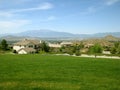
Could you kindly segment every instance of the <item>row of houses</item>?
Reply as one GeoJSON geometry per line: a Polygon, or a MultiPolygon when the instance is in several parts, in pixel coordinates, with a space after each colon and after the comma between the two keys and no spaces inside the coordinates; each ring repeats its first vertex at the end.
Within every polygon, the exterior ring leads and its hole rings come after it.
{"type": "MultiPolygon", "coordinates": [[[[20,41],[16,43],[14,43],[13,48],[13,50],[19,54],[30,54],[35,53],[39,51],[40,51],[40,49],[41,41],[37,40],[23,39],[25,40],[20,41]]],[[[68,42],[54,43],[49,43],[48,41],[48,46],[52,48],[61,48],[63,46],[71,46],[74,44],[72,42],[68,42]]],[[[89,47],[94,46],[94,44],[89,42],[90,43],[85,43],[84,45],[84,49],[81,49],[81,52],[86,52],[87,51],[89,47]]],[[[110,51],[103,51],[103,54],[110,54],[110,51]]]]}
{"type": "MultiPolygon", "coordinates": [[[[13,50],[17,52],[19,54],[28,54],[35,53],[40,50],[40,47],[41,41],[37,40],[33,40],[25,39],[16,43],[14,43],[13,48],[13,50]]],[[[59,48],[65,45],[67,46],[68,45],[72,45],[72,43],[70,42],[63,42],[59,44],[56,44],[48,43],[49,47],[58,48],[59,48]]]]}

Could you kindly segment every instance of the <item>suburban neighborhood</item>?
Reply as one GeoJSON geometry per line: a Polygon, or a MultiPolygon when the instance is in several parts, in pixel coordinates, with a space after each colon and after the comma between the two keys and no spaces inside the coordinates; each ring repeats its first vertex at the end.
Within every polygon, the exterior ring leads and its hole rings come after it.
{"type": "Polygon", "coordinates": [[[109,36],[106,36],[102,38],[93,38],[89,39],[91,38],[80,40],[68,40],[58,41],[52,40],[47,41],[38,39],[22,39],[18,41],[14,41],[16,42],[10,44],[7,48],[11,48],[11,52],[15,54],[38,54],[42,53],[57,54],[61,54],[65,55],[66,54],[70,55],[83,56],[84,54],[89,55],[95,55],[95,57],[100,55],[100,56],[102,55],[113,56],[111,55],[115,56],[119,56],[120,52],[120,39],[111,35],[107,35],[109,36]]]}
{"type": "Polygon", "coordinates": [[[0,0],[0,90],[120,90],[120,0],[0,0]]]}

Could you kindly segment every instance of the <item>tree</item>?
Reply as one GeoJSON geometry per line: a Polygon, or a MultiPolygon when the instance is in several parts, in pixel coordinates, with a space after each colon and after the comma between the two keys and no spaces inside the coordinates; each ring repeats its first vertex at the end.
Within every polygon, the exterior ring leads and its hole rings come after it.
{"type": "Polygon", "coordinates": [[[116,54],[117,51],[115,47],[112,47],[110,52],[112,53],[110,54],[116,54]]]}
{"type": "Polygon", "coordinates": [[[102,53],[102,48],[99,44],[95,44],[94,46],[89,49],[90,54],[91,53],[94,53],[95,55],[95,59],[98,53],[102,53]]]}
{"type": "Polygon", "coordinates": [[[120,54],[120,44],[119,47],[117,49],[117,54],[120,54]]]}
{"type": "Polygon", "coordinates": [[[111,47],[111,51],[110,49],[111,54],[120,54],[120,42],[115,42],[113,47],[111,47]]]}
{"type": "Polygon", "coordinates": [[[114,45],[115,48],[118,48],[120,44],[120,42],[115,42],[114,45]]]}
{"type": "Polygon", "coordinates": [[[6,40],[4,38],[1,42],[1,49],[5,51],[8,49],[8,45],[6,40]]]}
{"type": "Polygon", "coordinates": [[[67,52],[69,55],[73,55],[73,51],[69,48],[68,47],[67,52]]]}
{"type": "Polygon", "coordinates": [[[82,49],[82,44],[78,45],[77,44],[73,46],[73,53],[76,53],[76,51],[80,51],[81,47],[82,49]]]}
{"type": "Polygon", "coordinates": [[[49,52],[50,47],[46,44],[48,43],[42,42],[40,46],[42,51],[49,52]]]}

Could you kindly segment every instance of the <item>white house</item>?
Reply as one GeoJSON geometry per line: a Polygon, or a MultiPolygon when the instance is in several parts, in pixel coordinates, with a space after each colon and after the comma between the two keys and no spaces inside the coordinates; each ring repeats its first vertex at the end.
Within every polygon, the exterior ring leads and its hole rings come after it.
{"type": "Polygon", "coordinates": [[[63,42],[59,45],[64,46],[70,46],[74,44],[71,42],[63,42]]]}
{"type": "Polygon", "coordinates": [[[91,43],[88,43],[84,45],[85,48],[89,48],[95,45],[91,43]]]}
{"type": "Polygon", "coordinates": [[[59,48],[62,46],[59,44],[55,44],[49,43],[48,45],[50,46],[48,47],[59,48]]]}
{"type": "Polygon", "coordinates": [[[19,50],[18,53],[19,54],[32,54],[36,52],[36,50],[32,48],[23,48],[19,50]]]}
{"type": "Polygon", "coordinates": [[[14,44],[13,46],[13,50],[17,50],[15,51],[19,54],[35,53],[33,52],[39,51],[40,47],[40,45],[41,41],[35,40],[31,40],[25,39],[21,41],[14,44]]]}
{"type": "Polygon", "coordinates": [[[56,48],[61,48],[63,46],[70,46],[74,44],[71,42],[61,42],[60,44],[58,43],[48,43],[49,47],[56,48]]]}

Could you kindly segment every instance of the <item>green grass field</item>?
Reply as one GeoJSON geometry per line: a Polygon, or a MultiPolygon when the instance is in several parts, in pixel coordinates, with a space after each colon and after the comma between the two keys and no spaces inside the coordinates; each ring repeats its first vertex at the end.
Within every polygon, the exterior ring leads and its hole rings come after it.
{"type": "Polygon", "coordinates": [[[63,56],[45,55],[0,55],[0,90],[120,90],[120,60],[116,59],[102,59],[88,58],[84,58],[68,56],[63,56]]]}

